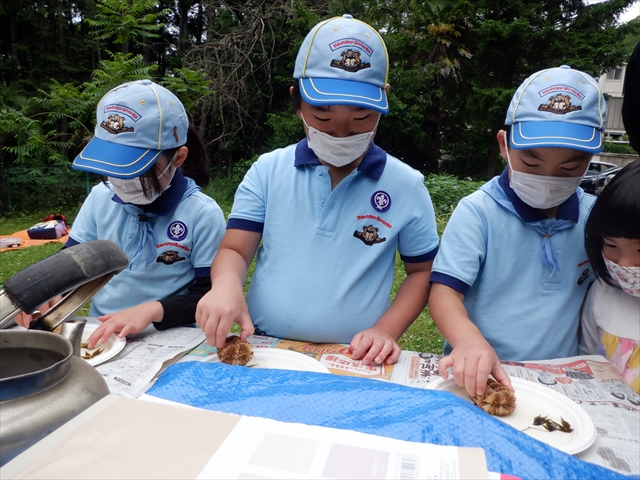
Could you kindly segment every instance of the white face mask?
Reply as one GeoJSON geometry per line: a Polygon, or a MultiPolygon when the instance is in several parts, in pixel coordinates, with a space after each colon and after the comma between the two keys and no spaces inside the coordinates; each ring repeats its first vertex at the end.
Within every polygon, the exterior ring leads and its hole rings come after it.
{"type": "Polygon", "coordinates": [[[308,142],[309,146],[314,152],[318,158],[331,165],[337,167],[341,167],[349,164],[361,156],[367,149],[374,135],[379,121],[379,116],[375,126],[372,131],[346,137],[334,137],[308,125],[301,113],[301,117],[305,126],[308,128],[308,142]]]}
{"type": "MultiPolygon", "coordinates": [[[[126,203],[131,203],[137,205],[146,205],[151,203],[157,199],[161,194],[163,192],[149,192],[150,197],[145,196],[140,178],[128,179],[120,179],[111,177],[107,177],[114,191],[121,200],[126,203]]],[[[159,179],[173,166],[173,158],[161,173],[156,177],[159,179]]],[[[168,188],[175,172],[175,169],[173,169],[166,187],[161,190],[164,191],[168,188]]]]}
{"type": "MultiPolygon", "coordinates": [[[[504,140],[507,156],[508,163],[511,171],[510,185],[519,198],[524,202],[534,208],[541,209],[548,209],[559,205],[569,198],[576,190],[579,186],[582,180],[582,175],[575,177],[562,177],[538,175],[530,174],[517,171],[512,167],[508,148],[506,134],[504,140]]],[[[585,169],[584,174],[588,168],[588,163],[585,169]]]]}
{"type": "Polygon", "coordinates": [[[619,265],[606,258],[603,253],[605,265],[612,278],[622,289],[626,293],[635,297],[640,297],[640,267],[622,266],[619,265]]]}

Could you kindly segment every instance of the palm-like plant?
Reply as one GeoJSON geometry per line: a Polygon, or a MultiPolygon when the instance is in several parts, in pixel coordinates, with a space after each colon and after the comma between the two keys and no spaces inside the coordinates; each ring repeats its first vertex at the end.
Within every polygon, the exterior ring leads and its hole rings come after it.
{"type": "Polygon", "coordinates": [[[98,0],[96,6],[98,14],[96,19],[88,18],[84,20],[95,29],[94,36],[99,40],[109,40],[122,45],[122,53],[127,54],[129,50],[129,42],[138,45],[143,45],[145,40],[149,40],[159,38],[158,30],[165,25],[159,21],[169,12],[169,8],[154,12],[158,7],[158,2],[154,0],[98,0]]]}
{"type": "Polygon", "coordinates": [[[437,83],[450,79],[456,82],[461,81],[460,70],[460,62],[462,58],[471,58],[472,54],[461,42],[463,30],[471,28],[471,23],[456,11],[454,3],[447,0],[433,0],[420,3],[419,7],[414,1],[413,14],[408,18],[409,30],[413,32],[416,41],[430,41],[432,46],[426,57],[426,64],[431,68],[435,68],[436,78],[437,83]]]}

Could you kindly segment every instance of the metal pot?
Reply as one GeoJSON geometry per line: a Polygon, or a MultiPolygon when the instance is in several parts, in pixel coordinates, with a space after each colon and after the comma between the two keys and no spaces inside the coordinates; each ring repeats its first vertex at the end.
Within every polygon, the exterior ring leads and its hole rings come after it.
{"type": "MultiPolygon", "coordinates": [[[[1,330],[0,335],[0,420],[0,465],[4,464],[102,398],[109,394],[108,386],[98,371],[74,353],[72,342],[64,336],[42,331],[31,331],[1,330]]],[[[82,327],[76,333],[81,338],[82,327]]]]}
{"type": "Polygon", "coordinates": [[[114,275],[126,267],[128,263],[126,255],[111,241],[94,241],[68,248],[21,271],[6,281],[0,295],[0,328],[6,327],[9,320],[22,311],[31,312],[41,304],[58,295],[72,290],[67,296],[44,315],[32,323],[29,330],[0,330],[0,466],[5,463],[77,415],[109,393],[108,386],[98,371],[80,358],[80,343],[86,320],[65,320],[114,275]],[[60,335],[50,332],[61,323],[63,328],[60,335]]]}

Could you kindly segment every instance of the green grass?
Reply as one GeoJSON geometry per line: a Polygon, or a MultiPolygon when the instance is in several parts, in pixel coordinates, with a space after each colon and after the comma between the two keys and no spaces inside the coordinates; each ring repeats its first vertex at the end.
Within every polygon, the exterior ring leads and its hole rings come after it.
{"type": "MultiPolygon", "coordinates": [[[[442,353],[444,339],[433,322],[427,307],[414,322],[400,339],[398,343],[402,349],[423,352],[442,353]]],[[[57,252],[62,246],[58,243],[45,244],[45,245],[0,253],[0,285],[17,272],[57,252]]],[[[0,235],[9,235],[17,231],[25,229],[40,221],[52,212],[43,212],[22,216],[17,215],[10,218],[0,218],[0,235]]],[[[392,301],[399,287],[406,276],[402,262],[397,254],[395,273],[391,295],[392,301]]],[[[441,235],[449,215],[437,215],[437,222],[439,233],[441,235]]],[[[220,205],[227,217],[231,207],[231,201],[220,201],[220,205]]],[[[72,223],[78,211],[63,212],[67,218],[68,223],[72,223]]],[[[78,310],[77,315],[88,315],[88,304],[78,310]]],[[[249,270],[248,278],[245,287],[245,293],[254,269],[255,260],[249,270]]],[[[232,331],[238,333],[239,329],[237,325],[233,325],[232,331]]]]}

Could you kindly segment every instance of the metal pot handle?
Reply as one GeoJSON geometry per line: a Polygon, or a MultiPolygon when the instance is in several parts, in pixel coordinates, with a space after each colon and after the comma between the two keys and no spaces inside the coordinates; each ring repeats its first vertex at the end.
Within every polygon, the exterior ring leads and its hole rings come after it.
{"type": "Polygon", "coordinates": [[[44,315],[32,323],[31,329],[52,330],[86,302],[115,275],[128,266],[128,259],[122,250],[113,242],[105,240],[97,240],[91,242],[81,243],[65,249],[17,273],[6,281],[0,295],[2,307],[0,322],[0,329],[12,318],[22,311],[30,313],[55,296],[71,291],[67,296],[44,315]]]}

